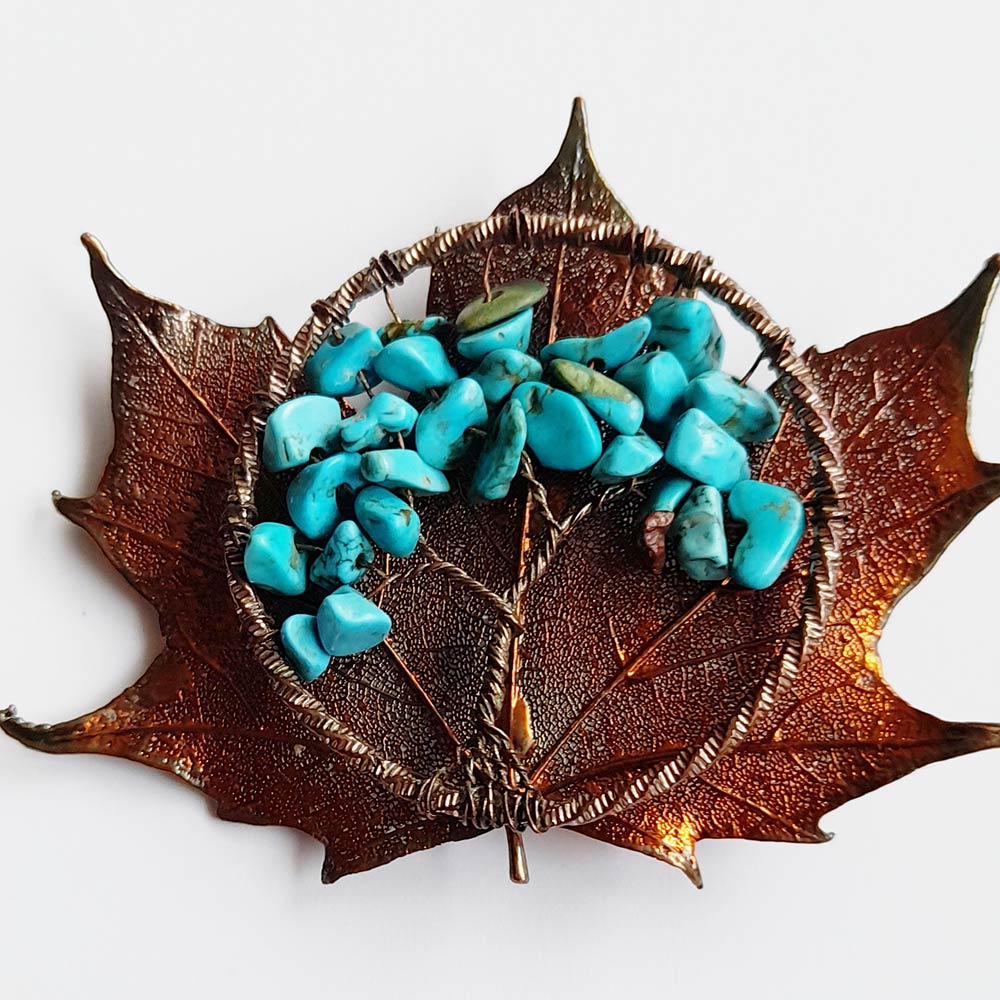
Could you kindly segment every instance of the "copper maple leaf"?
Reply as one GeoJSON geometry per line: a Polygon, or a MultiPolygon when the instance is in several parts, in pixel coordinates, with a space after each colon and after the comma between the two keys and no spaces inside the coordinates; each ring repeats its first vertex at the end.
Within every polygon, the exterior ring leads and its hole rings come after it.
{"type": "Polygon", "coordinates": [[[753,453],[754,473],[805,495],[812,515],[808,534],[779,583],[762,593],[692,582],[668,558],[664,574],[652,574],[635,555],[638,492],[535,470],[527,459],[510,500],[470,509],[460,492],[420,501],[424,537],[417,553],[366,582],[396,623],[391,642],[338,663],[306,690],[282,660],[270,620],[293,607],[259,602],[232,556],[242,526],[275,499],[254,466],[257,433],[268,408],[301,386],[301,364],[327,323],[345,319],[342,294],[320,301],[297,339],[286,343],[270,319],[254,329],[227,328],[139,292],[115,273],[97,242],[86,237],[96,286],[113,330],[115,445],[97,493],[87,500],[56,499],[60,510],[90,533],[111,561],[158,610],[166,647],[139,681],[103,709],[57,726],[33,726],[4,712],[2,728],[25,744],[51,752],[95,752],[127,757],[175,773],[216,800],[222,818],[299,828],[325,844],[327,882],[436,844],[506,826],[517,878],[524,878],[519,831],[560,826],[662,859],[701,883],[693,851],[698,839],[728,837],[807,842],[825,840],[817,822],[829,809],[931,762],[1000,744],[1000,726],[945,723],[908,706],[885,683],[874,645],[897,597],[921,578],[956,533],[1000,492],[1000,468],[978,461],[965,434],[971,358],[1000,266],[998,257],[950,306],[910,325],[869,335],[831,352],[796,354],[786,333],[705,257],[677,250],[635,224],[596,172],[578,102],[563,147],[547,173],[503,202],[488,222],[451,231],[379,259],[344,286],[350,298],[400,280],[418,257],[434,264],[429,309],[452,316],[487,283],[532,275],[549,281],[550,297],[535,313],[534,346],[558,336],[594,335],[644,310],[655,295],[703,290],[749,321],[779,377],[773,391],[785,409],[778,435],[753,453]]]}

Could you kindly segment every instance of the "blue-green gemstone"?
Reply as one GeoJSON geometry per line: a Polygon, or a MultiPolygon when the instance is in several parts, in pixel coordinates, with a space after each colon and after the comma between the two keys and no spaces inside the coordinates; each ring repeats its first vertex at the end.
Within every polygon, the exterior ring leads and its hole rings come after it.
{"type": "Polygon", "coordinates": [[[663,457],[663,449],[647,435],[641,432],[634,435],[618,435],[609,442],[602,455],[591,471],[593,478],[602,483],[617,483],[642,475],[651,470],[663,457]]]}
{"type": "Polygon", "coordinates": [[[472,360],[481,359],[494,350],[511,349],[523,352],[527,349],[530,339],[533,314],[533,309],[529,307],[502,322],[470,334],[459,339],[455,345],[458,352],[462,357],[472,360]]]}
{"type": "Polygon", "coordinates": [[[547,286],[542,282],[532,279],[524,279],[493,287],[488,298],[484,295],[470,301],[461,311],[456,320],[456,329],[467,333],[491,327],[541,301],[547,295],[547,286]]]}
{"type": "Polygon", "coordinates": [[[724,339],[710,307],[700,300],[665,296],[655,299],[646,314],[653,323],[648,344],[661,346],[672,352],[678,359],[688,377],[692,378],[705,371],[719,368],[724,351],[724,339]]]}
{"type": "Polygon", "coordinates": [[[472,442],[471,428],[484,428],[489,418],[483,390],[478,382],[471,378],[460,378],[449,386],[439,399],[427,405],[420,414],[416,424],[414,442],[417,452],[425,462],[438,469],[453,469],[466,454],[472,442]]]}
{"type": "Polygon", "coordinates": [[[759,590],[771,586],[785,569],[805,529],[805,516],[802,502],[793,491],[761,481],[747,480],[736,485],[730,494],[728,504],[731,517],[747,525],[746,532],[737,546],[733,559],[733,579],[742,586],[759,590]]]}
{"type": "Polygon", "coordinates": [[[566,471],[576,471],[588,468],[599,459],[603,447],[600,432],[594,419],[580,400],[571,394],[536,381],[524,382],[513,390],[512,398],[523,406],[527,427],[527,444],[541,465],[548,468],[566,471]]]}
{"type": "Polygon", "coordinates": [[[366,483],[361,473],[361,456],[353,453],[340,453],[305,467],[290,484],[286,496],[286,503],[290,518],[303,534],[312,539],[324,539],[328,537],[339,519],[339,511],[336,498],[337,488],[346,485],[356,489],[366,483]]]}
{"type": "Polygon", "coordinates": [[[749,478],[750,473],[746,449],[699,409],[688,409],[678,420],[665,450],[666,463],[695,481],[710,485],[723,492],[728,492],[737,482],[749,478]]]}
{"type": "Polygon", "coordinates": [[[412,554],[418,544],[420,531],[420,518],[410,505],[382,486],[367,486],[355,496],[355,516],[361,527],[376,546],[393,556],[404,558],[412,554]]]}
{"type": "Polygon", "coordinates": [[[396,448],[371,451],[362,456],[361,473],[368,482],[391,489],[408,489],[419,494],[439,494],[449,492],[451,487],[447,477],[439,470],[426,463],[416,451],[396,448]]]}
{"type": "Polygon", "coordinates": [[[512,391],[514,387],[526,381],[540,380],[543,368],[538,360],[523,352],[511,349],[500,349],[491,352],[485,356],[470,377],[476,380],[482,388],[487,404],[496,405],[503,401],[512,391]]]}
{"type": "Polygon", "coordinates": [[[328,589],[344,584],[353,584],[363,578],[374,559],[374,549],[355,521],[345,520],[336,526],[322,553],[315,560],[310,571],[310,578],[313,583],[328,589]]]}
{"type": "Polygon", "coordinates": [[[715,581],[724,579],[728,573],[728,554],[723,517],[723,504],[720,492],[712,486],[700,486],[695,488],[680,509],[671,527],[681,568],[693,579],[700,581],[715,581]]]}
{"type": "Polygon", "coordinates": [[[389,392],[378,392],[363,411],[359,412],[344,422],[341,427],[340,438],[341,445],[345,451],[358,451],[379,446],[391,435],[409,433],[413,428],[418,416],[417,410],[405,400],[389,392]]]}
{"type": "Polygon", "coordinates": [[[639,510],[640,517],[644,518],[653,512],[658,511],[674,513],[690,492],[694,484],[690,479],[675,475],[669,475],[646,488],[646,498],[639,510]]]}
{"type": "Polygon", "coordinates": [[[556,358],[563,358],[586,366],[592,363],[605,370],[617,368],[634,358],[643,347],[651,330],[651,321],[642,315],[601,336],[559,339],[545,346],[541,352],[541,358],[546,361],[556,358]]]}
{"type": "Polygon", "coordinates": [[[384,345],[401,338],[430,332],[447,322],[443,316],[431,315],[419,320],[403,320],[387,324],[379,329],[378,333],[384,345]]]}
{"type": "Polygon", "coordinates": [[[469,500],[472,504],[501,499],[507,496],[512,482],[519,470],[521,456],[527,440],[527,424],[524,407],[518,399],[510,399],[503,407],[491,427],[477,462],[469,492],[469,500]]]}
{"type": "Polygon", "coordinates": [[[348,656],[363,652],[381,643],[389,634],[391,627],[391,618],[376,604],[349,586],[343,586],[334,591],[320,604],[317,614],[317,631],[323,647],[332,656],[348,656]]]}
{"type": "Polygon", "coordinates": [[[384,347],[374,358],[373,367],[380,378],[408,391],[421,392],[442,387],[454,381],[459,376],[448,360],[442,345],[435,337],[425,334],[421,334],[396,340],[384,347]]]}
{"type": "Polygon", "coordinates": [[[645,427],[655,437],[664,439],[673,423],[678,403],[683,397],[688,381],[681,364],[671,352],[664,350],[655,350],[640,356],[622,366],[614,375],[615,380],[635,393],[643,403],[645,427]]]}
{"type": "Polygon", "coordinates": [[[704,372],[692,380],[686,390],[685,399],[687,406],[697,408],[708,415],[728,433],[740,441],[757,442],[769,438],[776,432],[780,418],[780,411],[774,399],[769,395],[749,386],[742,385],[733,377],[720,371],[704,372]]]}
{"type": "Polygon", "coordinates": [[[550,363],[552,378],[574,395],[580,398],[592,412],[622,434],[633,435],[638,432],[644,416],[643,405],[639,397],[630,390],[602,373],[572,361],[558,358],[550,363]]]}
{"type": "Polygon", "coordinates": [[[341,419],[341,408],[338,400],[323,395],[306,395],[286,401],[273,410],[266,420],[261,459],[269,471],[284,471],[306,463],[315,449],[327,452],[335,450],[341,419]]]}
{"type": "Polygon", "coordinates": [[[306,556],[299,552],[295,543],[295,529],[289,525],[273,522],[261,522],[253,527],[244,551],[243,563],[246,576],[251,583],[275,592],[287,595],[298,595],[304,593],[306,586],[306,556]]]}
{"type": "Polygon", "coordinates": [[[330,655],[323,647],[318,636],[316,616],[307,614],[295,614],[286,619],[281,627],[281,639],[285,652],[301,682],[307,684],[317,679],[328,668],[330,661],[330,655]]]}
{"type": "Polygon", "coordinates": [[[375,331],[361,323],[351,323],[334,332],[317,349],[304,365],[305,380],[311,390],[330,396],[347,396],[359,393],[364,389],[358,374],[369,369],[374,358],[382,349],[381,341],[375,331]]]}

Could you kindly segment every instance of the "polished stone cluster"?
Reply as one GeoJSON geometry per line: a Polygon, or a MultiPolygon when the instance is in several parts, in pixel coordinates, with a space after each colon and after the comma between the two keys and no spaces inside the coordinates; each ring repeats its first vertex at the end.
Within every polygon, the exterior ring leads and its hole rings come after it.
{"type": "Polygon", "coordinates": [[[315,615],[295,614],[285,620],[280,631],[285,652],[305,683],[319,676],[333,657],[359,653],[385,640],[392,626],[389,616],[356,588],[382,552],[403,559],[413,554],[421,539],[414,497],[451,491],[448,473],[464,468],[468,502],[478,504],[507,497],[526,449],[540,468],[588,473],[599,483],[611,485],[642,480],[646,499],[639,517],[669,514],[670,536],[681,569],[698,581],[726,579],[756,590],[770,586],[786,566],[805,528],[803,506],[793,491],[751,479],[746,445],[774,435],[780,417],[774,399],[720,371],[724,341],[711,309],[698,299],[661,297],[642,315],[598,337],[556,339],[535,357],[528,352],[535,307],[548,294],[544,283],[526,280],[499,287],[467,304],[453,324],[438,316],[392,323],[376,331],[357,322],[332,331],[304,366],[309,393],[286,401],[269,414],[262,445],[262,461],[269,473],[293,473],[285,498],[290,524],[263,521],[253,528],[243,557],[247,579],[259,587],[294,598],[311,584],[326,593],[315,615]],[[726,514],[746,529],[731,554],[726,533],[726,514]],[[343,398],[366,392],[373,396],[361,413],[342,405],[343,398]]]}

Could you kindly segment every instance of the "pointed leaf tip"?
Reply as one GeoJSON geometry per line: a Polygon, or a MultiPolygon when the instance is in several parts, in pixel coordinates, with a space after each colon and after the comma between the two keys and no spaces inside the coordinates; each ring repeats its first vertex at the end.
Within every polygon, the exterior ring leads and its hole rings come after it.
{"type": "Polygon", "coordinates": [[[83,524],[86,517],[91,511],[91,506],[89,500],[81,498],[73,498],[64,496],[58,491],[52,491],[52,501],[58,512],[68,519],[78,524],[83,524]]]}
{"type": "Polygon", "coordinates": [[[556,157],[546,170],[533,182],[515,192],[497,206],[497,212],[517,207],[533,212],[572,217],[581,216],[614,223],[633,225],[634,220],[601,175],[593,156],[583,98],[576,97],[573,102],[567,129],[556,157]]]}
{"type": "Polygon", "coordinates": [[[557,159],[570,162],[575,159],[584,156],[592,156],[592,152],[584,100],[578,96],[573,101],[570,117],[567,128],[557,159]]]}
{"type": "Polygon", "coordinates": [[[978,275],[962,292],[955,300],[945,307],[944,313],[948,316],[954,340],[970,364],[985,323],[985,320],[1000,278],[1000,254],[996,254],[987,259],[978,275]]]}

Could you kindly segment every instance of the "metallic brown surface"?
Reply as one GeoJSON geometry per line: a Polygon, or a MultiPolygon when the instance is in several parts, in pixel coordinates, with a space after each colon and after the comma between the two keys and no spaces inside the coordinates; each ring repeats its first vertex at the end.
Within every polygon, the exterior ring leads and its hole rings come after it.
{"type": "Polygon", "coordinates": [[[674,520],[674,513],[667,511],[653,511],[640,520],[637,532],[639,554],[647,567],[652,573],[661,574],[665,568],[668,550],[667,543],[667,533],[674,520]]]}
{"type": "Polygon", "coordinates": [[[563,147],[543,177],[505,200],[489,219],[432,236],[400,252],[382,254],[315,308],[295,340],[285,345],[270,320],[252,331],[222,327],[128,287],[89,239],[94,278],[114,336],[115,448],[94,498],[57,501],[160,613],[166,648],[142,678],[103,710],[53,727],[33,727],[4,712],[2,728],[22,742],[48,751],[113,753],[172,771],[216,799],[222,818],[298,827],[326,844],[325,881],[501,825],[507,829],[513,879],[528,878],[520,830],[562,826],[666,860],[700,883],[693,846],[706,836],[821,841],[818,818],[837,805],[931,761],[1000,744],[998,727],[947,724],[906,706],[883,681],[874,643],[894,600],[926,571],[956,532],[1000,491],[1000,470],[976,460],[965,433],[969,365],[999,264],[993,259],[973,286],[941,313],[826,354],[797,355],[785,330],[709,260],[638,228],[595,170],[578,101],[563,147]],[[728,306],[754,333],[778,377],[775,393],[786,410],[778,437],[752,454],[755,470],[810,497],[810,528],[781,581],[765,593],[695,584],[663,550],[663,574],[651,574],[635,554],[635,526],[642,487],[605,490],[585,478],[536,472],[528,461],[509,501],[470,510],[458,494],[419,500],[424,540],[413,558],[386,562],[387,580],[370,573],[365,587],[395,619],[391,643],[341,663],[305,690],[284,662],[274,636],[275,618],[302,608],[261,602],[239,573],[241,541],[275,491],[257,469],[258,435],[269,410],[299,385],[301,366],[329,323],[343,324],[355,302],[401,282],[415,267],[433,266],[429,309],[454,319],[465,300],[520,276],[545,279],[552,293],[536,312],[534,347],[556,336],[594,335],[642,311],[657,293],[701,290],[728,306]]]}

